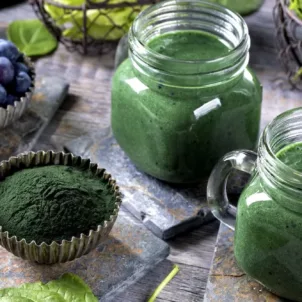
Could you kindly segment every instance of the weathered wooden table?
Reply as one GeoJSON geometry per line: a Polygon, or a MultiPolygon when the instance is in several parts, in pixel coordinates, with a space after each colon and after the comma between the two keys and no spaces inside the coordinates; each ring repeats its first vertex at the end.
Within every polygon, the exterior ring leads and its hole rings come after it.
{"type": "MultiPolygon", "coordinates": [[[[77,54],[70,54],[61,46],[53,55],[39,59],[37,63],[38,74],[53,75],[66,79],[70,84],[69,95],[41,137],[35,149],[46,149],[62,150],[64,143],[72,139],[98,129],[109,125],[110,111],[110,83],[113,72],[114,57],[113,53],[100,57],[83,57],[77,54]]],[[[162,291],[157,301],[166,301],[185,302],[202,301],[211,264],[219,223],[215,221],[196,230],[169,241],[171,248],[171,253],[167,261],[157,267],[145,277],[122,294],[116,301],[134,302],[145,301],[167,273],[170,268],[171,262],[177,263],[180,268],[180,272],[162,291]]],[[[253,44],[251,56],[251,64],[268,87],[264,87],[264,109],[263,124],[280,112],[298,105],[298,101],[294,100],[287,101],[293,94],[284,80],[284,75],[280,70],[276,59],[274,47],[274,28],[272,20],[272,8],[275,0],[267,0],[259,12],[246,18],[249,26],[253,44]],[[274,98],[278,98],[277,104],[274,98]]],[[[29,5],[24,4],[0,10],[0,21],[5,22],[15,19],[22,19],[35,17],[29,5]]]]}

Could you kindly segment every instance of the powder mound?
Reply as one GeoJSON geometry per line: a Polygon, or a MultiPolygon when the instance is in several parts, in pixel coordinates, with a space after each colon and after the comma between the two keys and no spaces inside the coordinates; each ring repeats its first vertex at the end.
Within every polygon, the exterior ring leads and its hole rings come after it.
{"type": "Polygon", "coordinates": [[[113,212],[115,207],[115,198],[109,191],[107,182],[93,175],[88,171],[83,171],[73,167],[59,166],[46,166],[21,170],[8,177],[2,182],[0,182],[0,224],[4,231],[8,231],[10,236],[15,235],[19,240],[25,238],[28,243],[35,239],[37,244],[44,242],[49,244],[53,241],[69,240],[74,236],[79,236],[81,233],[88,234],[90,229],[96,229],[97,225],[108,219],[113,212]]]}

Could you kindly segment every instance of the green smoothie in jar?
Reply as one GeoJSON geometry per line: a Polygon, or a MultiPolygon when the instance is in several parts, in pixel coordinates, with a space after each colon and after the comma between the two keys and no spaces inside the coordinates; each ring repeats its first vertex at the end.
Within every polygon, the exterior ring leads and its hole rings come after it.
{"type": "Polygon", "coordinates": [[[253,278],[264,286],[270,291],[285,298],[296,301],[302,301],[302,187],[302,107],[284,113],[277,117],[266,128],[260,139],[258,150],[258,154],[245,150],[234,151],[227,154],[218,162],[210,176],[207,193],[209,204],[215,217],[227,225],[235,231],[234,250],[235,258],[240,268],[249,276],[253,278]],[[246,186],[239,199],[237,209],[229,203],[226,197],[225,186],[228,175],[233,168],[252,174],[251,180],[246,186]]]}
{"type": "MultiPolygon", "coordinates": [[[[292,198],[283,197],[284,192],[274,186],[274,192],[268,194],[273,189],[268,187],[270,184],[256,176],[251,182],[241,196],[239,210],[237,214],[237,224],[235,253],[238,264],[252,277],[259,280],[270,290],[282,296],[295,300],[302,301],[302,223],[302,194],[295,200],[300,204],[301,210],[297,212],[292,204],[292,198]],[[288,203],[288,208],[284,207],[282,203],[288,203]],[[249,250],[248,256],[247,249],[249,250]]],[[[278,152],[277,151],[276,157],[289,167],[300,173],[302,172],[302,142],[287,145],[278,152]]]]}
{"type": "Polygon", "coordinates": [[[245,22],[237,15],[218,5],[200,1],[166,1],[151,7],[142,13],[135,21],[129,33],[130,58],[125,60],[119,67],[114,75],[112,89],[112,130],[119,144],[139,169],[159,179],[175,183],[189,183],[196,182],[208,175],[216,161],[225,153],[235,148],[255,148],[258,136],[262,91],[259,82],[253,72],[247,68],[250,41],[245,22]],[[210,9],[211,18],[207,17],[210,9]],[[191,18],[192,12],[196,18],[191,18]]]}

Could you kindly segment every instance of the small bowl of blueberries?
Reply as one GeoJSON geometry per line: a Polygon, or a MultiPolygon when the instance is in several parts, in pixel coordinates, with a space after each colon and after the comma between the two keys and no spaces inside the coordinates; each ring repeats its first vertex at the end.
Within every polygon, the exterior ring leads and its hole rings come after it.
{"type": "Polygon", "coordinates": [[[23,54],[19,52],[18,48],[11,42],[0,38],[0,128],[1,130],[20,118],[25,111],[32,97],[34,89],[35,73],[34,66],[30,59],[23,54]]]}

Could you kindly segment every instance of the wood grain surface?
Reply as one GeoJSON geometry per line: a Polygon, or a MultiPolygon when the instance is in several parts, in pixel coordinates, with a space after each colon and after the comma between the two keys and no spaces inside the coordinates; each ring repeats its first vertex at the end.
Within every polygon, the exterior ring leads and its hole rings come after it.
{"type": "Polygon", "coordinates": [[[221,224],[218,235],[215,251],[215,255],[208,279],[204,301],[207,302],[217,302],[215,301],[224,302],[234,301],[255,302],[290,302],[289,300],[277,296],[267,290],[252,278],[245,274],[238,266],[235,259],[233,246],[234,240],[234,232],[223,224],[221,224]]]}
{"type": "MultiPolygon", "coordinates": [[[[114,53],[99,57],[83,57],[77,54],[68,53],[61,45],[55,54],[37,60],[38,75],[52,75],[66,79],[70,84],[70,94],[40,138],[36,149],[50,149],[61,150],[66,141],[109,125],[110,121],[110,84],[114,63],[114,53]]],[[[202,301],[211,264],[219,223],[216,221],[196,230],[169,241],[171,248],[171,254],[168,260],[158,266],[144,278],[130,288],[118,298],[116,302],[135,302],[146,301],[152,292],[166,275],[172,262],[178,264],[180,268],[179,274],[161,292],[157,301],[192,302],[202,301]]],[[[251,63],[261,77],[267,81],[271,91],[277,90],[276,94],[270,94],[264,86],[265,103],[270,115],[264,117],[265,122],[271,119],[283,107],[275,109],[275,97],[279,98],[280,106],[288,107],[287,100],[293,95],[286,83],[284,74],[280,71],[276,58],[276,51],[274,47],[274,28],[271,15],[275,0],[266,0],[264,5],[259,12],[246,18],[250,31],[252,39],[251,63]]],[[[5,22],[15,19],[33,18],[34,15],[29,5],[23,4],[0,10],[0,22],[5,22]]],[[[299,102],[296,98],[295,105],[299,102]]]]}

